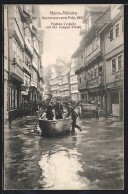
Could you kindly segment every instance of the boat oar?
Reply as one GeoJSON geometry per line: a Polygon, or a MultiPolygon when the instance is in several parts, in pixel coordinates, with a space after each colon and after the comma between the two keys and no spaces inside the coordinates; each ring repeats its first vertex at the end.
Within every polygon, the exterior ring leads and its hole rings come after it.
{"type": "Polygon", "coordinates": [[[67,116],[69,117],[71,115],[72,110],[73,110],[77,107],[75,106],[78,106],[79,103],[75,103],[77,104],[73,107],[70,113],[70,114],[67,114],[64,119],[68,117],[67,116]]]}

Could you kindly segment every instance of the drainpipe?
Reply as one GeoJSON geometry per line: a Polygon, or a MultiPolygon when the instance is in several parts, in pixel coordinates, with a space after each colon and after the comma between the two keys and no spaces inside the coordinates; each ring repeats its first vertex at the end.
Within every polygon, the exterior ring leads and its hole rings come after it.
{"type": "Polygon", "coordinates": [[[106,102],[105,107],[106,111],[105,109],[105,114],[107,117],[107,94],[106,87],[107,89],[106,84],[106,67],[105,54],[105,41],[104,34],[102,35],[103,37],[103,64],[105,65],[103,65],[104,79],[105,93],[105,104],[106,102]]]}
{"type": "Polygon", "coordinates": [[[8,52],[7,50],[8,54],[8,119],[10,124],[10,48],[9,35],[9,20],[8,7],[10,5],[7,5],[7,23],[8,27],[7,30],[8,34],[7,32],[8,36],[8,52]]]}

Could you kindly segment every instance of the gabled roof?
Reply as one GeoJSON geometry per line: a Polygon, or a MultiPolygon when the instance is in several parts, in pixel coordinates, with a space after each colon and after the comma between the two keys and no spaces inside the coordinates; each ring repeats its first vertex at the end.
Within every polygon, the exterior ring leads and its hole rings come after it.
{"type": "Polygon", "coordinates": [[[40,17],[40,12],[39,5],[32,5],[32,17],[37,17],[35,18],[40,17]]]}
{"type": "Polygon", "coordinates": [[[72,56],[72,58],[78,57],[81,53],[83,50],[84,52],[85,44],[87,44],[91,41],[101,28],[107,24],[109,24],[111,22],[110,13],[110,4],[109,6],[105,6],[105,11],[101,13],[101,15],[95,20],[94,24],[87,33],[86,32],[84,36],[83,36],[79,46],[75,52],[72,56]]]}
{"type": "Polygon", "coordinates": [[[93,5],[87,4],[85,8],[84,17],[83,22],[85,22],[86,18],[86,16],[90,13],[103,13],[110,5],[99,4],[93,5]]]}

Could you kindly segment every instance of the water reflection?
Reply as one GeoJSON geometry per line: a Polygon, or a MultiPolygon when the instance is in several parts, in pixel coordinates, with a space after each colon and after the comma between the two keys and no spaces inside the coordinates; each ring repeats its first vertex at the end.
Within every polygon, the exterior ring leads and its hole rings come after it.
{"type": "MultiPolygon", "coordinates": [[[[90,183],[91,182],[87,179],[83,177],[82,179],[78,173],[79,172],[83,172],[82,164],[80,162],[80,158],[81,154],[79,153],[77,148],[72,149],[68,149],[65,147],[57,146],[49,152],[47,152],[42,154],[41,159],[39,162],[40,168],[42,169],[42,173],[40,183],[44,189],[74,189],[85,188],[85,185],[90,183]]],[[[77,138],[75,137],[74,137],[75,139],[77,138]]]]}
{"type": "Polygon", "coordinates": [[[116,124],[108,123],[92,120],[91,121],[87,120],[80,121],[82,129],[83,129],[81,133],[78,129],[73,133],[57,138],[43,138],[39,136],[41,135],[32,129],[36,122],[29,120],[30,122],[24,121],[25,125],[24,128],[21,121],[12,123],[11,128],[5,128],[4,140],[5,172],[5,189],[38,190],[42,189],[49,190],[63,190],[61,189],[84,190],[109,189],[121,189],[123,184],[123,136],[120,124],[118,128],[116,124]]]}

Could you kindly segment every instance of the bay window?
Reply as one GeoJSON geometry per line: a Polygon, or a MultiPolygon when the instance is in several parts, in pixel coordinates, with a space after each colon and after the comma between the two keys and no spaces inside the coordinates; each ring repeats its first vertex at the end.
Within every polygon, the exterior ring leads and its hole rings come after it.
{"type": "Polygon", "coordinates": [[[114,59],[116,58],[112,59],[112,73],[116,72],[116,59],[114,59]]]}

